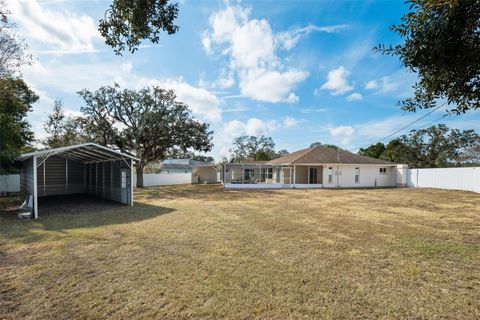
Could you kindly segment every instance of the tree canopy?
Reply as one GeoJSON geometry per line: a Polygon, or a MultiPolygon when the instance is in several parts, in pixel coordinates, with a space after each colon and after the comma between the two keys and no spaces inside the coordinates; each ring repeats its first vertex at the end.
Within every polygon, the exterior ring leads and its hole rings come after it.
{"type": "Polygon", "coordinates": [[[321,146],[327,148],[335,149],[338,150],[342,150],[341,148],[333,144],[324,144],[320,142],[317,141],[310,144],[309,148],[318,147],[316,146],[321,146]]]}
{"type": "Polygon", "coordinates": [[[114,0],[99,23],[99,31],[105,39],[105,43],[113,48],[116,54],[120,54],[127,49],[132,53],[136,51],[140,45],[142,41],[147,39],[154,43],[158,43],[161,31],[167,32],[170,36],[178,31],[178,26],[173,23],[178,15],[178,3],[173,3],[169,0],[114,0]]]}
{"type": "Polygon", "coordinates": [[[38,100],[38,96],[31,90],[23,80],[19,79],[4,78],[0,80],[0,171],[8,171],[14,169],[14,161],[21,152],[28,151],[33,139],[33,133],[29,124],[26,119],[27,113],[32,110],[32,104],[38,100]]]}
{"type": "Polygon", "coordinates": [[[214,163],[214,158],[211,156],[204,155],[193,152],[189,150],[185,151],[181,151],[183,150],[176,148],[178,149],[168,151],[166,157],[173,159],[188,159],[202,161],[214,163]]]}
{"type": "Polygon", "coordinates": [[[10,12],[6,8],[4,0],[0,0],[0,78],[14,77],[17,74],[20,66],[26,64],[30,64],[32,61],[32,57],[26,53],[26,43],[20,38],[18,36],[15,31],[15,25],[9,21],[10,12]]]}
{"type": "Polygon", "coordinates": [[[418,81],[414,86],[414,96],[399,103],[407,111],[414,111],[418,108],[434,108],[439,99],[444,99],[453,106],[452,112],[463,113],[471,109],[480,109],[480,0],[459,1],[455,0],[409,0],[410,11],[401,18],[402,23],[391,27],[394,32],[404,38],[404,43],[394,46],[380,45],[374,49],[384,54],[398,56],[405,67],[418,74],[418,81]]]}
{"type": "Polygon", "coordinates": [[[58,99],[54,102],[54,106],[51,114],[49,114],[47,120],[44,124],[44,128],[48,136],[40,142],[48,148],[55,148],[88,142],[89,141],[88,137],[84,134],[83,125],[84,120],[80,117],[73,117],[65,115],[62,101],[58,99]]]}
{"type": "Polygon", "coordinates": [[[453,166],[465,164],[479,158],[480,155],[474,155],[479,145],[479,137],[474,130],[466,130],[450,129],[445,125],[441,124],[429,128],[417,130],[413,130],[407,135],[403,135],[396,139],[391,140],[386,146],[381,142],[359,150],[359,154],[372,157],[395,162],[408,164],[413,167],[426,168],[453,166]]]}
{"type": "Polygon", "coordinates": [[[143,187],[143,170],[146,164],[158,160],[164,160],[169,151],[179,149],[185,152],[189,150],[203,152],[210,151],[213,145],[211,141],[213,132],[209,130],[209,125],[194,119],[188,105],[176,100],[176,94],[171,90],[165,90],[156,86],[144,88],[140,90],[120,89],[119,85],[103,87],[93,92],[86,89],[79,92],[85,103],[81,110],[85,115],[85,131],[95,141],[101,144],[114,147],[124,152],[131,152],[141,159],[136,165],[137,179],[137,187],[143,187]]]}
{"type": "Polygon", "coordinates": [[[230,149],[231,157],[230,155],[231,161],[236,162],[244,160],[252,160],[261,161],[270,160],[274,157],[275,153],[275,143],[271,137],[261,136],[253,136],[243,135],[245,136],[240,136],[234,139],[232,149],[230,149]]]}

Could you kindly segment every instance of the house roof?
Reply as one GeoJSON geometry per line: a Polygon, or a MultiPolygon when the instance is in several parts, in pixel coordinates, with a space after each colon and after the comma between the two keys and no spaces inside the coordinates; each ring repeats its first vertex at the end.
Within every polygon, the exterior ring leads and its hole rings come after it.
{"type": "Polygon", "coordinates": [[[274,165],[301,164],[364,164],[395,165],[395,163],[370,157],[363,156],[349,152],[320,146],[300,150],[270,161],[266,164],[274,165]]]}
{"type": "Polygon", "coordinates": [[[139,159],[131,155],[123,153],[95,143],[86,143],[82,144],[74,145],[59,148],[49,149],[23,154],[17,158],[20,162],[31,157],[36,156],[41,162],[52,156],[59,156],[71,159],[84,163],[103,161],[116,160],[128,158],[138,161],[139,159]]]}
{"type": "Polygon", "coordinates": [[[178,164],[194,166],[214,166],[214,164],[210,162],[200,160],[186,159],[165,159],[163,162],[163,164],[178,164]]]}
{"type": "Polygon", "coordinates": [[[192,166],[188,164],[169,163],[162,163],[161,168],[159,169],[168,170],[191,170],[192,168],[192,166]]]}

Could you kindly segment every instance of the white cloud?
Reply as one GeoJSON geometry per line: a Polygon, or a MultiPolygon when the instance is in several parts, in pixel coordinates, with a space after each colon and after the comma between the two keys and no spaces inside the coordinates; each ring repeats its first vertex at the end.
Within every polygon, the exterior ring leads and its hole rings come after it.
{"type": "Polygon", "coordinates": [[[340,138],[343,145],[347,145],[350,142],[355,130],[352,126],[336,126],[338,127],[331,128],[329,131],[331,136],[333,137],[340,138]]]}
{"type": "Polygon", "coordinates": [[[260,101],[275,102],[273,103],[284,101],[291,103],[298,102],[299,98],[292,92],[290,92],[291,87],[308,76],[307,72],[292,70],[281,73],[277,71],[271,71],[264,69],[250,69],[241,74],[241,78],[240,87],[242,94],[260,101]]]}
{"type": "Polygon", "coordinates": [[[341,25],[323,26],[309,25],[305,27],[294,27],[284,32],[280,32],[275,35],[276,45],[286,50],[289,50],[296,46],[297,43],[304,37],[308,35],[312,32],[320,32],[333,33],[338,32],[348,27],[348,25],[342,24],[341,25]]]}
{"type": "Polygon", "coordinates": [[[377,81],[373,80],[369,81],[365,86],[365,89],[370,90],[372,90],[378,88],[378,84],[377,81]]]}
{"type": "Polygon", "coordinates": [[[223,69],[221,73],[221,75],[215,82],[213,87],[216,87],[222,89],[227,89],[232,87],[235,83],[234,74],[232,70],[229,70],[223,69]]]}
{"type": "Polygon", "coordinates": [[[244,135],[268,135],[280,127],[276,120],[263,120],[256,118],[251,118],[246,121],[232,120],[227,122],[220,128],[216,132],[214,139],[214,148],[213,153],[219,156],[228,156],[234,138],[244,135]]]}
{"type": "Polygon", "coordinates": [[[328,72],[327,78],[327,82],[322,85],[319,89],[332,91],[331,92],[332,95],[336,95],[343,94],[350,91],[354,89],[348,82],[347,78],[350,73],[345,67],[341,66],[328,72]]]}
{"type": "Polygon", "coordinates": [[[104,61],[97,63],[69,63],[65,60],[50,59],[45,63],[38,61],[31,66],[23,67],[22,72],[28,83],[33,83],[36,87],[47,88],[68,94],[72,94],[84,88],[92,89],[96,89],[101,86],[110,85],[117,82],[123,86],[132,85],[137,83],[130,78],[135,76],[132,72],[133,64],[126,62],[104,61]]]}
{"type": "Polygon", "coordinates": [[[383,93],[390,93],[396,91],[401,85],[401,83],[396,81],[390,77],[388,76],[383,76],[381,80],[381,86],[380,91],[383,93]]]}
{"type": "Polygon", "coordinates": [[[214,94],[203,88],[194,87],[186,82],[181,78],[176,79],[153,80],[149,82],[152,84],[156,84],[162,88],[174,90],[177,96],[177,100],[181,101],[187,104],[195,115],[199,116],[203,119],[210,121],[217,121],[221,120],[221,116],[220,101],[214,94]]]}
{"type": "Polygon", "coordinates": [[[395,97],[406,97],[412,95],[412,86],[415,82],[416,78],[415,74],[409,72],[405,72],[405,70],[401,69],[396,72],[389,74],[388,76],[384,76],[379,79],[370,81],[366,84],[365,89],[371,90],[375,90],[375,94],[391,95],[395,95],[395,97]]]}
{"type": "Polygon", "coordinates": [[[300,108],[300,113],[304,114],[319,113],[327,112],[329,110],[326,108],[302,108],[301,110],[300,108]]]}
{"type": "Polygon", "coordinates": [[[352,101],[359,100],[363,99],[363,96],[359,93],[356,92],[346,97],[347,101],[351,102],[352,101]]]}
{"type": "Polygon", "coordinates": [[[219,80],[217,84],[231,87],[234,83],[234,74],[237,75],[240,91],[242,95],[256,100],[275,103],[280,102],[297,102],[299,98],[292,91],[296,85],[308,77],[308,72],[289,67],[276,55],[278,41],[267,20],[250,19],[250,10],[239,6],[232,6],[227,4],[226,8],[212,14],[209,20],[210,24],[210,30],[204,32],[202,40],[203,47],[207,54],[218,52],[229,57],[230,61],[230,72],[227,81],[219,80]]]}
{"type": "Polygon", "coordinates": [[[286,102],[291,103],[297,103],[299,101],[299,97],[295,94],[293,92],[291,93],[290,93],[286,101],[286,102]]]}
{"type": "Polygon", "coordinates": [[[245,129],[245,133],[248,135],[258,136],[261,135],[265,135],[277,129],[278,125],[276,121],[274,120],[265,121],[257,118],[251,118],[246,122],[245,129]]]}
{"type": "Polygon", "coordinates": [[[292,117],[288,116],[287,117],[283,119],[283,126],[286,128],[292,127],[298,125],[299,122],[300,121],[292,117]]]}
{"type": "MultiPolygon", "coordinates": [[[[40,124],[45,120],[45,112],[49,112],[53,104],[53,99],[47,96],[46,91],[52,91],[60,96],[71,95],[80,90],[86,88],[90,90],[95,90],[102,86],[112,85],[115,81],[123,88],[137,89],[151,85],[157,85],[163,88],[175,90],[178,100],[188,104],[194,115],[201,120],[212,122],[220,121],[222,117],[220,102],[216,95],[206,89],[193,86],[180,77],[173,79],[168,78],[160,79],[154,79],[142,77],[135,73],[133,64],[126,62],[103,61],[98,63],[62,63],[63,59],[53,59],[44,64],[39,61],[31,66],[25,67],[22,71],[26,80],[40,95],[40,100],[29,117],[35,129],[35,134],[40,134],[43,130],[40,124]]],[[[76,97],[81,105],[80,98],[76,97]]]]}
{"type": "Polygon", "coordinates": [[[41,45],[45,45],[51,50],[48,52],[61,54],[67,53],[95,52],[94,41],[101,39],[96,25],[92,17],[85,15],[78,15],[66,10],[48,10],[42,7],[37,0],[16,0],[9,3],[8,8],[12,11],[12,15],[20,27],[22,32],[27,38],[37,40],[41,45]]]}

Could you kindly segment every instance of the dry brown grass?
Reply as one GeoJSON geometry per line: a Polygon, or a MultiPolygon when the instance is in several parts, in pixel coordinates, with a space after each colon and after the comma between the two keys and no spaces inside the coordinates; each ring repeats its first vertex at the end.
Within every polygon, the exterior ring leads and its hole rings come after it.
{"type": "Polygon", "coordinates": [[[480,195],[466,192],[422,189],[229,191],[212,185],[150,188],[136,192],[136,205],[89,214],[47,216],[35,221],[17,221],[8,213],[0,213],[0,318],[47,319],[215,319],[219,318],[240,319],[375,319],[409,318],[422,319],[480,319],[480,195]]]}

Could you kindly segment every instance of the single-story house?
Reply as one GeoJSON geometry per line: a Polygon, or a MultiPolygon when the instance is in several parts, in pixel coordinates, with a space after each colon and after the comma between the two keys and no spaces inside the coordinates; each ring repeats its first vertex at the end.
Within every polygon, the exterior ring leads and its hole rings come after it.
{"type": "Polygon", "coordinates": [[[94,143],[83,144],[45,150],[23,154],[17,159],[22,165],[20,176],[20,193],[25,198],[26,204],[35,219],[39,217],[39,198],[51,196],[81,194],[87,194],[129,205],[133,205],[133,162],[139,160],[134,157],[94,143]]]}
{"type": "Polygon", "coordinates": [[[150,174],[160,174],[160,176],[153,177],[160,182],[159,184],[202,183],[214,183],[218,182],[217,167],[215,164],[209,162],[189,159],[167,159],[162,162],[149,164],[144,171],[147,179],[150,174]]]}
{"type": "Polygon", "coordinates": [[[226,188],[343,188],[366,187],[392,187],[397,185],[397,164],[391,162],[355,154],[346,151],[320,146],[297,151],[271,161],[259,163],[254,162],[230,164],[224,165],[224,184],[226,188]]]}

